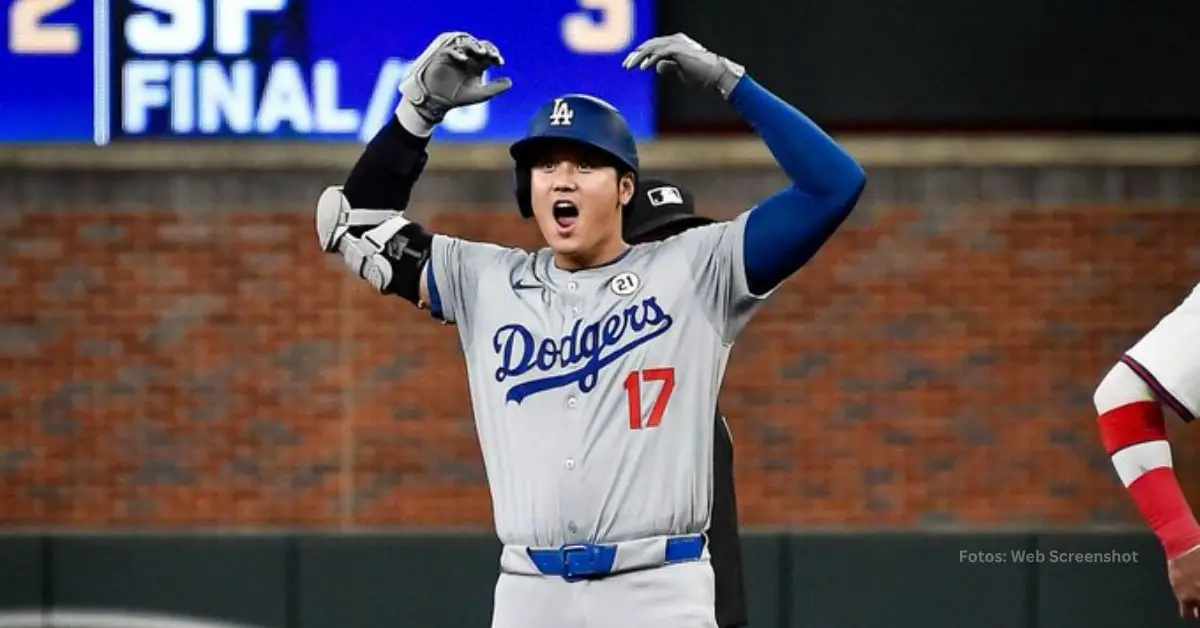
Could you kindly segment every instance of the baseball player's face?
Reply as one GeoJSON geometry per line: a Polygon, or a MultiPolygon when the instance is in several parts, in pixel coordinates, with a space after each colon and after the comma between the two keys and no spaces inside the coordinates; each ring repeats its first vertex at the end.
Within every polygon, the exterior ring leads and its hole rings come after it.
{"type": "Polygon", "coordinates": [[[559,259],[560,265],[585,267],[605,262],[620,253],[624,246],[621,236],[621,206],[631,199],[634,189],[633,175],[618,176],[617,170],[601,155],[570,146],[562,146],[550,150],[532,167],[531,190],[534,215],[544,239],[559,259]]]}

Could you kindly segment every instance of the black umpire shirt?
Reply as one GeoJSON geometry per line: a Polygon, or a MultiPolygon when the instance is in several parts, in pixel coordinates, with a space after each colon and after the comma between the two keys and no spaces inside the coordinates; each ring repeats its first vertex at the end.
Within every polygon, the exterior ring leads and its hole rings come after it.
{"type": "MultiPolygon", "coordinates": [[[[715,613],[720,628],[737,628],[747,625],[745,595],[733,471],[733,447],[731,434],[721,411],[718,407],[715,412],[713,486],[714,493],[712,515],[708,534],[710,555],[715,577],[715,613]]],[[[405,210],[414,186],[426,163],[429,138],[419,138],[404,130],[393,116],[368,145],[346,180],[343,192],[353,206],[405,210]]]]}
{"type": "Polygon", "coordinates": [[[715,608],[717,623],[722,628],[736,628],[747,625],[745,591],[742,567],[742,554],[739,534],[733,469],[734,455],[731,433],[719,406],[715,413],[713,483],[713,508],[708,536],[711,560],[715,576],[715,608]]]}

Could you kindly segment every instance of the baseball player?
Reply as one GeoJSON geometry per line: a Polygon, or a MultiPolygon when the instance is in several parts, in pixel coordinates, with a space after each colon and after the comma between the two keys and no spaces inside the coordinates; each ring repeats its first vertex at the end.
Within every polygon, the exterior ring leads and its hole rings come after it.
{"type": "MultiPolygon", "coordinates": [[[[707,534],[715,580],[715,612],[719,628],[738,628],[748,625],[734,477],[734,454],[731,430],[719,406],[714,411],[713,499],[710,526],[707,534]]],[[[625,242],[633,244],[663,240],[695,227],[714,223],[712,219],[695,214],[694,195],[684,187],[662,179],[640,178],[633,201],[625,207],[622,223],[625,242]]]]}
{"type": "Polygon", "coordinates": [[[712,510],[713,408],[732,344],[768,295],[812,257],[854,207],[866,179],[861,167],[811,121],[748,77],[743,68],[681,35],[650,39],[626,57],[625,68],[670,72],[725,99],[759,132],[791,184],[734,220],[696,228],[665,241],[631,246],[622,239],[622,207],[633,199],[639,165],[636,145],[622,115],[603,100],[580,94],[561,95],[534,113],[527,136],[512,145],[517,206],[535,221],[547,245],[534,253],[432,233],[403,214],[412,187],[424,166],[429,135],[450,109],[496,97],[511,86],[511,81],[483,82],[484,70],[504,63],[496,47],[462,32],[439,35],[417,59],[400,87],[403,97],[393,120],[369,144],[342,188],[328,187],[317,202],[316,225],[321,250],[340,255],[349,270],[379,292],[428,309],[435,319],[455,325],[465,355],[470,394],[502,550],[492,618],[492,627],[715,627],[714,577],[706,535],[712,510]]]}
{"type": "Polygon", "coordinates": [[[1200,288],[1199,284],[1182,303],[1169,313],[1118,360],[1098,385],[1094,397],[1103,444],[1121,481],[1162,545],[1168,562],[1168,578],[1178,602],[1181,617],[1200,620],[1200,528],[1175,476],[1163,409],[1164,405],[1188,423],[1200,412],[1200,354],[1195,347],[1195,339],[1200,328],[1200,288]]]}

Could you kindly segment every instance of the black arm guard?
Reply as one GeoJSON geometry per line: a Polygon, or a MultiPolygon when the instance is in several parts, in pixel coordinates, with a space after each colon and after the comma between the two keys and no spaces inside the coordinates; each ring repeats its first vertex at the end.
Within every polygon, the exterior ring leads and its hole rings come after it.
{"type": "Polygon", "coordinates": [[[352,206],[403,211],[408,204],[412,191],[428,160],[427,147],[431,138],[421,138],[407,131],[393,114],[387,123],[371,140],[349,174],[342,191],[352,206]]]}
{"type": "Polygon", "coordinates": [[[419,307],[425,307],[420,298],[421,274],[430,256],[433,235],[417,223],[408,221],[394,236],[382,243],[376,243],[381,249],[380,254],[387,262],[391,270],[390,281],[383,282],[384,287],[382,292],[398,296],[419,307]]]}

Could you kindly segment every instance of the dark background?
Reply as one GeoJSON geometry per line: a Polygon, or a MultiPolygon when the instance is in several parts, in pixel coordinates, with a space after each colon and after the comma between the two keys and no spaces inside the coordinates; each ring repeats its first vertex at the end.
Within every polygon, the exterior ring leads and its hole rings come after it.
{"type": "MultiPolygon", "coordinates": [[[[100,611],[166,614],[193,620],[224,621],[265,628],[485,627],[488,623],[499,547],[490,536],[450,535],[317,535],[52,536],[0,536],[0,625],[14,627],[12,612],[100,611]]],[[[746,536],[746,569],[751,625],[756,628],[1085,628],[1161,628],[1174,625],[1172,599],[1162,583],[1164,569],[1154,539],[1139,535],[891,534],[867,535],[808,535],[752,534],[746,536]],[[1050,552],[1137,552],[1137,561],[1125,564],[1068,564],[1051,562],[1050,552]],[[960,560],[960,552],[994,552],[1008,557],[1013,550],[1042,549],[1045,561],[970,564],[960,560]]],[[[54,626],[89,628],[62,618],[54,626]]],[[[172,627],[160,621],[146,626],[172,627]]]]}
{"type": "MultiPolygon", "coordinates": [[[[1200,3],[1188,0],[1125,1],[1019,0],[996,2],[941,0],[846,0],[819,2],[787,2],[779,0],[667,0],[660,5],[659,25],[663,33],[684,32],[708,48],[743,64],[756,79],[830,129],[882,131],[1013,130],[1156,131],[1200,131],[1200,3]]],[[[659,81],[663,133],[737,129],[742,124],[719,99],[702,97],[673,80],[659,81]]]]}

